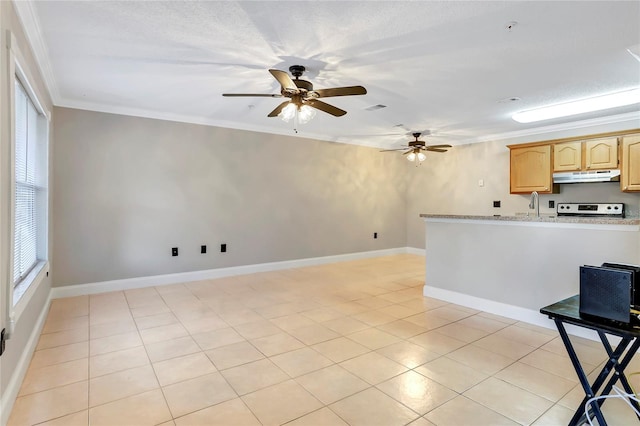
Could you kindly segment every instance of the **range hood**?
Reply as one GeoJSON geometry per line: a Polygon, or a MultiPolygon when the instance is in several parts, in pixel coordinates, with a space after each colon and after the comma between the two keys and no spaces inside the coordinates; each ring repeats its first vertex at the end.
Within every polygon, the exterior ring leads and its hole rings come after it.
{"type": "Polygon", "coordinates": [[[620,170],[615,169],[613,170],[583,171],[577,172],[561,172],[553,174],[553,182],[558,184],[598,182],[607,182],[620,181],[620,170]]]}

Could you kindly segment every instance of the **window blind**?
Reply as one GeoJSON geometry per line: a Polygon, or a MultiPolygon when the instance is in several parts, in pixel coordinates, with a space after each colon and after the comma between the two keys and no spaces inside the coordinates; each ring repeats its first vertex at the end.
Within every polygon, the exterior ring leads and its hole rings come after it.
{"type": "Polygon", "coordinates": [[[22,281],[39,261],[38,251],[39,239],[43,238],[42,227],[39,223],[43,213],[38,210],[46,208],[46,203],[41,199],[46,197],[46,143],[38,132],[39,122],[43,117],[39,113],[21,83],[16,78],[15,89],[15,194],[14,216],[15,220],[14,235],[13,280],[15,286],[22,281]]]}

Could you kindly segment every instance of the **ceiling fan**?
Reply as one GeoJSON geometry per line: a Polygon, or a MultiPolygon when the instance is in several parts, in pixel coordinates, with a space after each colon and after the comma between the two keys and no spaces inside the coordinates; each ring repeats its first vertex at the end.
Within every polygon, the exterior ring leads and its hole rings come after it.
{"type": "Polygon", "coordinates": [[[385,150],[381,150],[380,152],[399,151],[404,150],[403,155],[407,155],[407,159],[410,161],[414,161],[417,159],[419,163],[425,160],[426,156],[422,151],[439,152],[448,152],[446,151],[453,146],[447,144],[433,145],[427,146],[425,142],[418,139],[422,133],[419,132],[411,133],[415,139],[414,141],[409,141],[406,147],[385,150]]]}
{"type": "Polygon", "coordinates": [[[281,94],[247,94],[223,93],[224,97],[260,97],[289,98],[289,100],[282,103],[269,113],[268,117],[280,116],[286,121],[294,117],[302,123],[307,121],[315,115],[313,108],[338,117],[345,115],[346,111],[326,103],[317,99],[322,98],[341,96],[362,95],[368,93],[363,86],[355,86],[321,89],[314,90],[312,83],[306,80],[300,79],[306,68],[301,65],[293,65],[288,68],[295,79],[291,78],[286,72],[275,69],[268,69],[281,86],[281,94]]]}

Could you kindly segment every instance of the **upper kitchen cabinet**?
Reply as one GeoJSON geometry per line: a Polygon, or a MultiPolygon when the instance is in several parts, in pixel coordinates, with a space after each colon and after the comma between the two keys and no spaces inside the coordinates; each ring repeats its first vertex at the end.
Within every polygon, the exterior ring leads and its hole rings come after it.
{"type": "Polygon", "coordinates": [[[618,158],[618,137],[607,137],[609,138],[590,139],[583,141],[577,141],[558,143],[553,144],[554,160],[554,172],[561,172],[617,169],[619,167],[618,158]]]}
{"type": "Polygon", "coordinates": [[[523,147],[510,146],[510,193],[529,193],[536,191],[539,193],[552,193],[556,187],[552,184],[552,149],[551,145],[535,145],[523,147]]]}
{"type": "Polygon", "coordinates": [[[553,172],[559,172],[556,176],[561,175],[590,174],[583,172],[602,170],[620,169],[621,190],[625,192],[640,192],[640,129],[619,131],[537,142],[507,146],[510,150],[510,193],[515,194],[530,193],[534,191],[541,193],[559,193],[559,184],[553,184],[553,172]]]}
{"type": "Polygon", "coordinates": [[[590,170],[616,169],[619,167],[618,152],[618,138],[616,137],[588,140],[584,142],[585,161],[584,170],[590,170]]]}
{"type": "Polygon", "coordinates": [[[622,165],[621,172],[621,190],[625,192],[636,192],[640,191],[640,134],[633,134],[622,137],[621,150],[622,165]]]}
{"type": "Polygon", "coordinates": [[[582,142],[566,142],[566,143],[553,144],[553,151],[554,165],[553,170],[557,172],[582,170],[582,142]]]}

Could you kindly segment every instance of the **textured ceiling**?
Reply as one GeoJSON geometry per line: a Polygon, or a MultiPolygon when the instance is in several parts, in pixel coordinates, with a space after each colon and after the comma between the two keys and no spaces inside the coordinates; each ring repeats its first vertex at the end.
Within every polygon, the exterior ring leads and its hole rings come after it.
{"type": "Polygon", "coordinates": [[[640,87],[640,61],[626,50],[638,51],[640,44],[640,1],[543,2],[539,1],[403,1],[383,2],[361,1],[199,1],[181,2],[141,1],[28,1],[15,3],[56,105],[274,133],[294,135],[292,125],[266,115],[282,101],[270,98],[222,98],[224,92],[279,93],[279,85],[267,70],[273,68],[284,70],[297,63],[308,68],[305,77],[318,89],[340,86],[364,85],[368,95],[325,99],[330,103],[349,112],[340,119],[321,112],[309,123],[299,126],[299,136],[381,147],[397,147],[410,130],[431,130],[430,143],[466,143],[511,136],[542,133],[547,129],[571,128],[571,121],[630,121],[629,127],[640,127],[638,105],[542,123],[520,124],[510,118],[512,113],[544,105],[640,87]],[[517,22],[510,31],[506,26],[513,21],[517,22]]]}

